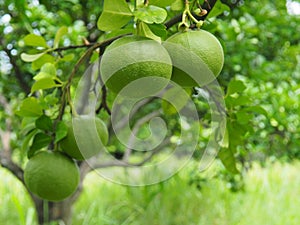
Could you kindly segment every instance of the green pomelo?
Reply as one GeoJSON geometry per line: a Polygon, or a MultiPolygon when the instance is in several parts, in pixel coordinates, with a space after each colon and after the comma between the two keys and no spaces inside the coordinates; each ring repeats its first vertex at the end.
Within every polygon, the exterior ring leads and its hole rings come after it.
{"type": "Polygon", "coordinates": [[[46,200],[53,201],[60,201],[68,197],[74,193],[79,183],[80,179],[80,175],[79,170],[75,162],[71,159],[62,153],[55,151],[41,151],[29,159],[24,171],[24,180],[26,185],[30,191],[39,197],[46,200]]]}
{"type": "Polygon", "coordinates": [[[187,87],[202,86],[207,84],[214,80],[220,73],[222,69],[224,62],[224,54],[223,49],[220,43],[216,37],[207,31],[201,30],[194,31],[190,30],[185,32],[178,33],[172,36],[166,40],[163,44],[168,51],[171,57],[173,65],[173,69],[172,80],[178,84],[183,87],[187,87]]]}
{"type": "Polygon", "coordinates": [[[125,87],[132,82],[144,77],[143,82],[136,83],[136,86],[132,87],[128,92],[139,93],[148,91],[154,93],[158,92],[168,84],[172,74],[172,64],[170,56],[164,47],[156,41],[144,37],[130,36],[126,36],[114,41],[111,45],[107,47],[102,57],[100,66],[102,75],[104,82],[109,89],[116,93],[118,93],[125,87]]]}
{"type": "Polygon", "coordinates": [[[104,122],[99,118],[86,115],[81,115],[73,118],[73,120],[67,123],[68,128],[68,132],[66,137],[59,142],[61,150],[67,154],[71,157],[78,160],[82,160],[90,158],[98,154],[102,150],[103,150],[108,141],[108,131],[106,126],[104,122]]]}

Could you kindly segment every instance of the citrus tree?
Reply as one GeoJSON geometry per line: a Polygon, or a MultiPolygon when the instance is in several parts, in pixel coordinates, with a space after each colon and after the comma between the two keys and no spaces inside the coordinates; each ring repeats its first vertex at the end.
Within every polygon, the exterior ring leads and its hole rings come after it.
{"type": "MultiPolygon", "coordinates": [[[[267,74],[273,60],[280,60],[285,54],[259,47],[259,41],[266,47],[270,40],[259,30],[265,16],[274,17],[274,7],[279,6],[278,14],[284,23],[290,21],[290,16],[283,17],[284,5],[266,2],[258,13],[259,3],[249,3],[243,7],[243,1],[217,1],[151,0],[147,1],[104,0],[97,4],[93,1],[67,2],[33,1],[29,3],[21,1],[4,1],[1,30],[6,35],[1,40],[3,56],[1,60],[2,77],[1,86],[1,143],[0,164],[11,171],[27,188],[36,206],[39,223],[58,220],[69,222],[71,217],[71,206],[80,195],[84,178],[88,172],[100,169],[100,175],[119,183],[130,185],[146,185],[160,182],[170,177],[192,157],[199,160],[201,170],[205,169],[215,157],[219,157],[230,174],[238,174],[242,167],[236,163],[237,157],[243,165],[252,147],[270,133],[275,136],[285,134],[290,141],[291,130],[283,131],[278,122],[280,115],[269,105],[261,107],[266,98],[275,100],[273,95],[265,95],[258,98],[258,93],[269,87],[266,82],[255,88],[260,81],[259,73],[251,63],[262,65],[267,74]],[[156,169],[165,171],[163,178],[151,177],[142,183],[135,179],[136,173],[147,174],[156,169]],[[120,180],[102,170],[109,167],[125,168],[129,177],[120,180]],[[20,38],[15,39],[15,33],[24,35],[20,38]],[[165,162],[161,167],[155,162],[165,162]],[[171,154],[170,160],[164,160],[171,154]]],[[[296,34],[288,46],[297,45],[296,34]]],[[[297,51],[286,47],[288,55],[295,60],[291,51],[297,51]]],[[[281,41],[271,39],[276,46],[281,41]]],[[[280,87],[281,83],[272,82],[280,87]]],[[[267,148],[265,143],[260,148],[267,148]]]]}

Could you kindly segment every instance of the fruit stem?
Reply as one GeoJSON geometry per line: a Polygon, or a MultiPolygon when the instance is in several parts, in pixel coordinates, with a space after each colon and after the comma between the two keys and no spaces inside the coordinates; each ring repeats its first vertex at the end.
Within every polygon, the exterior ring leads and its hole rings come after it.
{"type": "Polygon", "coordinates": [[[198,21],[192,14],[190,10],[190,4],[188,0],[185,0],[185,8],[182,15],[182,21],[179,25],[179,28],[185,27],[187,30],[189,27],[189,26],[187,22],[187,17],[189,17],[195,24],[196,22],[196,26],[199,28],[203,25],[203,21],[198,21]]]}

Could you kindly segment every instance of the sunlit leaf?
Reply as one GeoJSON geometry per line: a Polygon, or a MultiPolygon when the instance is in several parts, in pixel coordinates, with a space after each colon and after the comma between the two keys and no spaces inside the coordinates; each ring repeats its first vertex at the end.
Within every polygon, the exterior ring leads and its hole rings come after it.
{"type": "Polygon", "coordinates": [[[63,61],[67,62],[73,60],[75,56],[75,54],[66,54],[68,55],[64,55],[62,59],[61,57],[61,61],[63,61]]]}
{"type": "Polygon", "coordinates": [[[184,7],[184,2],[181,0],[175,0],[171,5],[171,9],[174,11],[181,11],[184,7]]]}
{"type": "Polygon", "coordinates": [[[35,34],[29,34],[25,36],[24,39],[23,39],[26,45],[31,46],[40,47],[49,48],[49,47],[46,42],[44,38],[41,36],[39,36],[35,34]]]}
{"type": "Polygon", "coordinates": [[[46,77],[41,79],[40,79],[36,81],[33,85],[31,89],[31,93],[32,93],[38,90],[51,89],[49,88],[58,87],[62,85],[60,84],[55,83],[54,79],[50,77],[46,77]]]}
{"type": "Polygon", "coordinates": [[[220,1],[216,1],[216,3],[208,15],[208,18],[216,17],[217,16],[223,13],[225,12],[223,11],[230,11],[230,7],[228,5],[224,4],[220,1]]]}
{"type": "Polygon", "coordinates": [[[68,33],[68,28],[65,26],[64,26],[60,28],[59,29],[56,34],[55,37],[53,44],[53,47],[56,48],[59,46],[60,39],[66,34],[68,33]]]}
{"type": "Polygon", "coordinates": [[[103,31],[110,31],[118,29],[122,27],[128,23],[132,17],[132,13],[128,5],[125,0],[104,0],[104,6],[103,11],[99,18],[97,22],[98,29],[102,30],[103,31]]]}
{"type": "Polygon", "coordinates": [[[149,27],[148,24],[144,23],[145,22],[140,22],[139,25],[140,35],[144,36],[157,41],[160,42],[161,40],[161,38],[153,33],[149,27]]]}
{"type": "Polygon", "coordinates": [[[37,99],[33,97],[29,97],[29,98],[24,99],[22,103],[21,104],[20,108],[16,113],[17,115],[25,117],[37,117],[43,114],[42,108],[39,103],[37,99]]]}
{"type": "Polygon", "coordinates": [[[43,55],[39,58],[36,60],[32,62],[32,68],[33,70],[37,70],[41,68],[45,63],[53,63],[55,62],[55,58],[51,55],[49,54],[45,54],[43,55]]]}
{"type": "Polygon", "coordinates": [[[47,73],[43,72],[40,72],[35,76],[32,78],[37,81],[38,80],[44,79],[47,78],[53,79],[51,75],[47,73]]]}
{"type": "Polygon", "coordinates": [[[23,53],[21,55],[21,59],[26,62],[32,62],[39,59],[41,57],[45,54],[46,54],[46,52],[42,52],[42,53],[35,54],[31,54],[23,53]]]}
{"type": "Polygon", "coordinates": [[[146,23],[151,24],[155,23],[159,24],[164,22],[167,17],[167,13],[165,9],[155,6],[149,5],[151,6],[139,8],[138,10],[134,12],[134,16],[138,19],[146,23]]]}
{"type": "Polygon", "coordinates": [[[46,73],[52,76],[56,76],[56,66],[55,68],[54,64],[50,63],[46,63],[42,66],[41,71],[42,72],[46,73]]]}

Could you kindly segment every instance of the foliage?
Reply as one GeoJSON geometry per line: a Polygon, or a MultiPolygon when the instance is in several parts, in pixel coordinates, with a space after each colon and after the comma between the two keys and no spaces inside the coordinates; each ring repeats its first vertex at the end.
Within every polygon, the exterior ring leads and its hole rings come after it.
{"type": "MultiPolygon", "coordinates": [[[[216,116],[226,115],[227,124],[220,124],[226,133],[215,135],[221,150],[218,156],[229,172],[220,173],[219,177],[230,181],[234,189],[242,189],[243,185],[235,174],[248,168],[253,160],[258,160],[264,164],[268,157],[289,160],[300,157],[299,119],[299,79],[300,69],[299,16],[288,14],[284,1],[271,2],[267,1],[191,1],[191,10],[185,6],[181,0],[172,1],[166,0],[161,1],[153,0],[146,1],[104,0],[95,5],[95,1],[16,1],[2,0],[0,4],[0,32],[5,35],[0,36],[0,93],[0,132],[2,138],[7,131],[10,135],[9,148],[13,165],[22,170],[28,158],[43,148],[57,149],[59,141],[67,135],[67,128],[64,121],[70,120],[71,114],[77,109],[72,101],[79,83],[89,65],[97,61],[111,42],[127,34],[138,34],[161,42],[181,30],[200,27],[212,33],[220,40],[225,52],[225,65],[218,79],[225,96],[213,96],[214,85],[186,90],[186,95],[190,96],[197,109],[200,120],[191,124],[189,132],[199,135],[199,142],[193,155],[194,159],[200,159],[212,134],[212,117],[209,103],[223,99],[227,110],[216,104],[216,116]],[[211,2],[215,3],[207,17],[200,8],[199,4],[209,11],[211,2]],[[183,11],[189,19],[178,17],[183,11]]],[[[149,120],[147,116],[156,116],[156,112],[164,111],[162,117],[168,122],[167,126],[172,148],[179,142],[180,132],[183,125],[173,107],[158,99],[149,99],[146,103],[138,108],[130,120],[131,128],[138,127],[137,137],[147,138],[151,132],[148,125],[149,120]]],[[[147,153],[132,152],[111,133],[108,150],[115,158],[122,159],[129,153],[132,157],[130,163],[147,157],[147,153]]],[[[109,125],[111,108],[116,96],[108,90],[101,89],[96,111],[97,115],[109,125]]],[[[6,146],[4,138],[0,144],[0,161],[6,146]]],[[[184,96],[178,96],[177,101],[187,101],[184,96]]],[[[185,141],[192,142],[194,138],[192,135],[185,141]]],[[[96,73],[93,82],[98,81],[96,73]]],[[[178,103],[179,108],[183,107],[182,103],[178,103]]],[[[89,97],[96,98],[92,93],[89,97]]],[[[166,92],[165,96],[171,95],[166,92]]]]}

